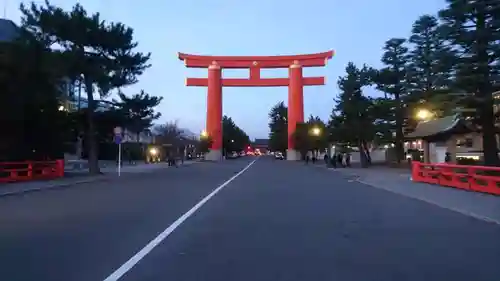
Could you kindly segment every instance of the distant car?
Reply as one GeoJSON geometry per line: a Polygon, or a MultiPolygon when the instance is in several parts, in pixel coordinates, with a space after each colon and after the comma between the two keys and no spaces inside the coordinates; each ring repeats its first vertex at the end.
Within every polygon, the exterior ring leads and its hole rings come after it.
{"type": "Polygon", "coordinates": [[[247,155],[246,154],[243,150],[242,152],[239,153],[241,154],[238,154],[242,157],[247,155]]]}
{"type": "Polygon", "coordinates": [[[227,154],[226,159],[235,159],[240,157],[238,153],[236,152],[231,152],[227,154]]]}
{"type": "Polygon", "coordinates": [[[274,155],[275,159],[280,160],[284,160],[284,155],[280,152],[275,152],[274,155]]]}

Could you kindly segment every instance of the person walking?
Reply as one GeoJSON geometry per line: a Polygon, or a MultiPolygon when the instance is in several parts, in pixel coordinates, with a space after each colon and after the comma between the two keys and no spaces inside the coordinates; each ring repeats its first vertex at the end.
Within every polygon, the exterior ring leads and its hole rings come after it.
{"type": "Polygon", "coordinates": [[[343,157],[342,153],[338,153],[337,158],[338,163],[340,167],[343,167],[343,157]]]}

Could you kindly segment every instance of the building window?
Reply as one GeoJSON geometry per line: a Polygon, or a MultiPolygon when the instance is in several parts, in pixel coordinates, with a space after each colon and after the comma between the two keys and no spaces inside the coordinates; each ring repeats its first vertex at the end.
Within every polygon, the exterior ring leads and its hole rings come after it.
{"type": "Polygon", "coordinates": [[[464,141],[464,146],[467,148],[472,148],[474,143],[472,138],[466,138],[464,141]]]}

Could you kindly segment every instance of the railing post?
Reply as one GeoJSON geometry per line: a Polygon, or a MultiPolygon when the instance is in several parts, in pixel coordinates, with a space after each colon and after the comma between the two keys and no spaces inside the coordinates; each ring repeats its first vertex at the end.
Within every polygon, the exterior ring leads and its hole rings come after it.
{"type": "Polygon", "coordinates": [[[412,159],[411,166],[411,176],[410,180],[412,181],[416,181],[418,180],[419,168],[419,162],[417,161],[413,161],[412,159]]]}
{"type": "Polygon", "coordinates": [[[64,159],[58,159],[60,160],[56,160],[56,176],[59,177],[64,177],[64,159]]]}
{"type": "Polygon", "coordinates": [[[27,175],[29,179],[32,179],[33,177],[33,164],[32,162],[28,162],[28,168],[27,175]]]}

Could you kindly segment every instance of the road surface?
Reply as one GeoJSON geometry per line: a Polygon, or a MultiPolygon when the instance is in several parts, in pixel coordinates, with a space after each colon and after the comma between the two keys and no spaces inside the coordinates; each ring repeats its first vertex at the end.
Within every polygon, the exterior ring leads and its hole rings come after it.
{"type": "Polygon", "coordinates": [[[111,181],[82,184],[74,187],[0,198],[0,280],[72,281],[113,280],[136,281],[142,280],[209,281],[346,280],[353,281],[420,280],[433,281],[453,280],[500,281],[500,226],[479,220],[426,203],[355,182],[343,175],[325,169],[262,157],[254,163],[252,157],[218,163],[203,163],[175,169],[167,169],[143,175],[136,174],[111,181]]]}

